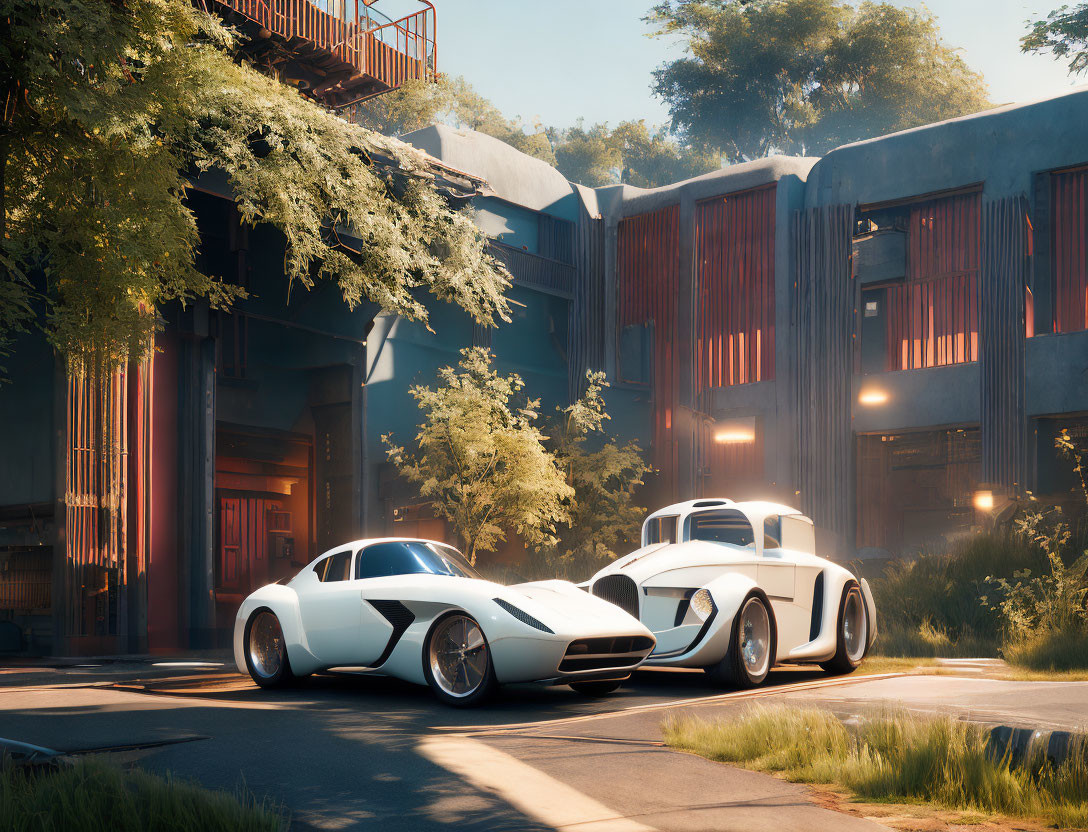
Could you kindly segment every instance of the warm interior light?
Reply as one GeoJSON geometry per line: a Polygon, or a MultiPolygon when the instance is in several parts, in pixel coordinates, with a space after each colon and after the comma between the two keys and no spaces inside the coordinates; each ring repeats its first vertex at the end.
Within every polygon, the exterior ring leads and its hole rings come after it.
{"type": "Polygon", "coordinates": [[[876,389],[869,389],[861,392],[859,396],[859,403],[866,405],[879,405],[888,402],[888,394],[882,390],[876,389]]]}
{"type": "Polygon", "coordinates": [[[755,441],[755,437],[754,432],[741,430],[726,430],[715,433],[715,442],[722,443],[747,443],[755,441]]]}
{"type": "Polygon", "coordinates": [[[991,490],[981,490],[976,492],[974,499],[974,505],[977,510],[984,512],[992,511],[994,507],[994,496],[991,490]]]}

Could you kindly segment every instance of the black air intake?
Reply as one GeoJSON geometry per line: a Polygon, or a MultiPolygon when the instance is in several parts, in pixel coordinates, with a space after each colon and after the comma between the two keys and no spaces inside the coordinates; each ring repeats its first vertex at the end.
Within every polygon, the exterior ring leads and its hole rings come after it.
{"type": "Polygon", "coordinates": [[[634,581],[626,575],[608,575],[595,582],[592,587],[592,593],[596,596],[620,607],[635,618],[639,618],[639,606],[638,589],[634,581]]]}

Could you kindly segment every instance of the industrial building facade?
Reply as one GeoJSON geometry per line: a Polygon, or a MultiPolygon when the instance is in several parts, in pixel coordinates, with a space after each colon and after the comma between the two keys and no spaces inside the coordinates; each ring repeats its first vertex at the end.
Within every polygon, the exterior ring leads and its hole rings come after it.
{"type": "Polygon", "coordinates": [[[26,335],[11,360],[12,381],[0,394],[0,587],[0,651],[68,654],[160,651],[221,645],[240,600],[256,586],[285,576],[341,540],[393,532],[444,537],[446,530],[391,472],[380,436],[410,440],[419,417],[409,393],[471,344],[490,346],[500,370],[518,372],[547,409],[577,397],[586,369],[606,370],[612,431],[639,439],[657,469],[641,498],[648,507],[699,496],[769,497],[801,507],[816,520],[825,549],[840,556],[906,553],[971,532],[986,506],[1026,494],[1064,500],[1072,475],[1053,452],[1053,438],[1062,428],[1088,438],[1088,116],[1088,91],[1001,109],[837,149],[820,160],[768,157],[659,189],[585,188],[491,137],[439,125],[404,138],[476,184],[461,193],[514,277],[515,321],[481,330],[458,308],[430,302],[430,329],[365,306],[349,313],[331,285],[289,296],[282,275],[282,241],[266,228],[246,229],[215,178],[195,183],[191,200],[201,230],[203,263],[242,282],[251,295],[228,314],[200,307],[160,310],[167,323],[152,359],[117,373],[106,389],[87,390],[38,336],[26,335]]]}

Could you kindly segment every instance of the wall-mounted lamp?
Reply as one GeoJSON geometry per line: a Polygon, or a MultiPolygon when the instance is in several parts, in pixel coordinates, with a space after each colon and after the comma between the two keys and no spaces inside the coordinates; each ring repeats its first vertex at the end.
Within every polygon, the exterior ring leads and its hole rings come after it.
{"type": "Polygon", "coordinates": [[[995,508],[994,493],[990,490],[979,490],[975,493],[973,501],[975,509],[980,512],[989,513],[995,508]]]}
{"type": "Polygon", "coordinates": [[[861,391],[858,400],[860,404],[867,406],[878,406],[887,403],[889,397],[885,391],[874,388],[870,388],[861,391]]]}
{"type": "Polygon", "coordinates": [[[725,420],[714,424],[714,439],[716,443],[725,444],[754,443],[756,436],[756,430],[755,417],[725,420]]]}

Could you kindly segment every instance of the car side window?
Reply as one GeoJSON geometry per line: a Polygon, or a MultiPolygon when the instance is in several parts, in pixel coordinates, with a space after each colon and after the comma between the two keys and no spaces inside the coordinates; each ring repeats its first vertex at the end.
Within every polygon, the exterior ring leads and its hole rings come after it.
{"type": "Polygon", "coordinates": [[[764,550],[781,548],[781,524],[779,515],[773,515],[765,518],[764,523],[764,542],[763,546],[764,550]]]}
{"type": "Polygon", "coordinates": [[[692,514],[685,519],[685,540],[700,540],[723,543],[743,547],[754,547],[755,541],[754,531],[749,520],[741,511],[734,509],[723,509],[692,514]]]}
{"type": "Polygon", "coordinates": [[[647,522],[645,546],[660,543],[677,543],[677,525],[678,517],[674,515],[652,518],[647,522]]]}
{"type": "Polygon", "coordinates": [[[346,581],[350,579],[352,551],[348,550],[334,554],[326,558],[315,566],[315,572],[322,582],[346,581]]]}

